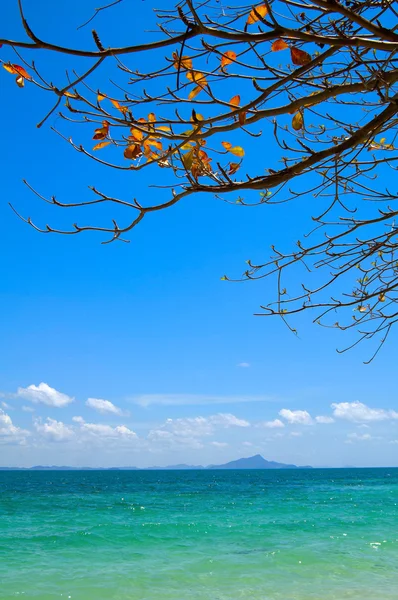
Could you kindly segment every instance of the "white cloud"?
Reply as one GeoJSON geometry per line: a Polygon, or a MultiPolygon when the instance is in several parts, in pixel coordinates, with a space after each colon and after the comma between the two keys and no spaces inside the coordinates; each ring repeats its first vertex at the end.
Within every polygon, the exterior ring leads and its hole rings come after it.
{"type": "Polygon", "coordinates": [[[293,437],[300,437],[302,436],[302,432],[298,432],[294,431],[289,434],[293,437]]]}
{"type": "Polygon", "coordinates": [[[85,422],[83,418],[80,416],[74,416],[73,418],[72,416],[72,421],[77,422],[75,423],[83,424],[85,422]]]}
{"type": "Polygon", "coordinates": [[[34,423],[36,431],[41,435],[46,438],[52,441],[57,442],[63,442],[68,441],[74,437],[74,431],[62,422],[49,418],[43,423],[41,419],[36,419],[34,423]]]}
{"type": "Polygon", "coordinates": [[[392,440],[388,443],[395,445],[398,445],[398,440],[392,440]]]}
{"type": "Polygon", "coordinates": [[[129,401],[140,406],[147,407],[152,405],[173,406],[185,406],[190,405],[194,406],[224,404],[233,404],[257,402],[273,402],[276,398],[269,396],[221,396],[211,395],[189,394],[144,394],[130,397],[129,401]]]}
{"type": "Polygon", "coordinates": [[[7,413],[0,409],[0,443],[17,443],[21,444],[25,442],[26,437],[30,433],[14,425],[11,419],[7,413]]]}
{"type": "Polygon", "coordinates": [[[248,447],[252,447],[254,444],[251,442],[246,441],[241,443],[243,444],[241,445],[248,447]]]}
{"type": "Polygon", "coordinates": [[[87,423],[80,417],[73,417],[73,421],[78,423],[80,426],[80,432],[83,434],[87,434],[92,437],[103,438],[121,439],[126,440],[138,439],[137,434],[126,426],[122,425],[114,427],[108,425],[92,423],[87,423]]]}
{"type": "Polygon", "coordinates": [[[99,399],[95,398],[88,398],[85,404],[89,407],[93,409],[102,414],[108,413],[112,413],[118,415],[122,415],[123,411],[118,407],[108,400],[99,399]]]}
{"type": "Polygon", "coordinates": [[[8,410],[12,410],[12,407],[8,404],[2,400],[1,405],[4,408],[2,409],[8,410]]]}
{"type": "Polygon", "coordinates": [[[229,444],[225,442],[222,442],[214,441],[210,443],[212,444],[211,445],[217,448],[224,448],[228,446],[229,444]]]}
{"type": "Polygon", "coordinates": [[[240,419],[229,413],[220,413],[207,418],[212,425],[224,427],[226,428],[234,426],[239,427],[247,427],[251,425],[247,420],[240,419]]]}
{"type": "Polygon", "coordinates": [[[311,425],[313,424],[313,419],[307,411],[299,410],[294,411],[287,409],[282,409],[279,413],[280,416],[285,419],[288,423],[292,424],[311,425]]]}
{"type": "Polygon", "coordinates": [[[250,363],[244,362],[242,362],[237,365],[237,366],[242,368],[246,368],[250,367],[250,363]]]}
{"type": "Polygon", "coordinates": [[[343,419],[357,423],[382,421],[392,419],[398,419],[398,412],[392,410],[376,409],[371,408],[360,402],[356,401],[351,403],[347,402],[338,403],[334,403],[331,405],[333,409],[333,415],[337,418],[343,419]]]}
{"type": "Polygon", "coordinates": [[[35,409],[33,407],[29,406],[27,406],[23,405],[22,407],[22,411],[26,412],[31,413],[35,412],[35,409]]]}
{"type": "Polygon", "coordinates": [[[372,437],[370,434],[366,434],[350,433],[352,434],[348,434],[347,438],[349,442],[356,441],[368,441],[372,439],[372,437]]]}
{"type": "Polygon", "coordinates": [[[326,416],[316,416],[315,419],[316,422],[320,424],[329,424],[334,423],[334,419],[332,417],[326,416]]]}
{"type": "Polygon", "coordinates": [[[260,427],[271,428],[271,429],[276,428],[284,428],[285,426],[283,422],[279,419],[274,419],[276,420],[261,422],[259,425],[260,427]]]}
{"type": "Polygon", "coordinates": [[[16,396],[25,399],[34,403],[40,403],[54,407],[63,407],[73,402],[74,398],[71,397],[52,388],[43,382],[37,386],[32,384],[26,388],[18,388],[16,396]]]}
{"type": "Polygon", "coordinates": [[[151,430],[148,435],[148,441],[158,443],[166,444],[170,446],[177,446],[184,445],[196,449],[204,447],[197,439],[211,435],[218,429],[226,429],[232,427],[249,427],[250,423],[229,413],[220,413],[206,417],[193,417],[187,418],[167,419],[163,425],[156,429],[151,430]]]}

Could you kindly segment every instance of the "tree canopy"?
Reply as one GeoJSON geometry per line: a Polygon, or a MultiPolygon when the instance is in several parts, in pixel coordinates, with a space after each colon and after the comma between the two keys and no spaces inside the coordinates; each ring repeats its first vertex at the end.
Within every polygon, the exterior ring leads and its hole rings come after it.
{"type": "Polygon", "coordinates": [[[312,226],[289,248],[272,247],[271,254],[260,263],[248,260],[242,279],[256,280],[276,276],[276,296],[261,307],[260,315],[279,315],[294,332],[288,315],[312,309],[315,321],[326,326],[359,331],[355,343],[376,336],[376,354],[398,319],[397,192],[393,184],[398,156],[396,145],[398,114],[398,2],[394,0],[276,0],[245,6],[233,0],[227,4],[219,0],[184,0],[155,11],[157,30],[147,34],[147,43],[108,48],[103,31],[94,29],[99,12],[117,10],[118,0],[98,8],[81,26],[88,39],[85,48],[67,47],[40,37],[40,32],[33,30],[21,0],[17,0],[26,39],[0,39],[0,45],[12,47],[16,61],[1,61],[19,88],[34,86],[53,96],[53,105],[37,126],[41,127],[57,111],[83,143],[57,131],[72,148],[105,167],[130,173],[147,170],[149,182],[160,180],[152,201],[114,197],[111,190],[101,190],[91,184],[92,197],[66,202],[31,188],[40,199],[59,207],[95,206],[102,203],[123,205],[132,215],[122,224],[115,220],[102,226],[73,224],[69,231],[40,225],[13,206],[18,215],[39,232],[74,235],[93,230],[106,236],[103,243],[129,240],[133,229],[153,212],[164,210],[192,195],[209,194],[220,200],[245,207],[300,200],[313,206],[312,226]],[[68,73],[55,72],[50,82],[41,69],[49,53],[62,54],[74,61],[68,73]],[[303,284],[296,290],[289,288],[289,271],[303,268],[303,284]],[[104,61],[112,63],[116,78],[103,78],[100,87],[96,85],[104,61]],[[272,161],[262,158],[265,146],[271,151],[272,161]]]}

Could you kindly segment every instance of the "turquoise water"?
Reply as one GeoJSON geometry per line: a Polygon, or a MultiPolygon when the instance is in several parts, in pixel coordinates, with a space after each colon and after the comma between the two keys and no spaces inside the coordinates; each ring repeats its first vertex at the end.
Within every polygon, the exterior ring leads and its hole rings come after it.
{"type": "Polygon", "coordinates": [[[0,598],[96,600],[114,599],[159,600],[228,600],[237,599],[276,600],[398,600],[398,469],[357,469],[359,470],[140,472],[0,472],[0,598]]]}

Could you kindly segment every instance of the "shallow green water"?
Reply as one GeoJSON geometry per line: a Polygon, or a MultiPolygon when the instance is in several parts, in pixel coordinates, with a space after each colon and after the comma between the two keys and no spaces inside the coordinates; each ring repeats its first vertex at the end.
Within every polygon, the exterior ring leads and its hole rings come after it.
{"type": "Polygon", "coordinates": [[[0,596],[2,600],[14,598],[93,600],[115,599],[216,600],[248,599],[265,600],[398,600],[398,469],[355,470],[162,472],[0,472],[0,596]]]}

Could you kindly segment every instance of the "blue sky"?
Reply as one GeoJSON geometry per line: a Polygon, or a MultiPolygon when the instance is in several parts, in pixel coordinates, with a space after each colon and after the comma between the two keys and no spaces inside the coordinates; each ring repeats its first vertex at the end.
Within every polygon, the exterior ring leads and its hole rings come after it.
{"type": "MultiPolygon", "coordinates": [[[[183,462],[199,464],[217,463],[258,452],[268,459],[320,466],[369,465],[398,465],[398,404],[393,376],[397,352],[397,337],[394,333],[374,363],[363,365],[373,350],[365,344],[341,356],[334,351],[350,341],[350,336],[313,326],[309,314],[294,321],[300,336],[296,338],[279,321],[252,316],[273,294],[272,282],[234,284],[220,281],[222,274],[238,275],[245,269],[245,260],[266,258],[271,243],[288,244],[310,227],[311,207],[301,202],[275,207],[246,208],[226,204],[209,197],[190,197],[172,209],[151,216],[133,232],[130,244],[101,245],[102,238],[92,234],[69,237],[40,235],[18,220],[8,206],[8,201],[38,222],[67,226],[74,222],[107,222],[115,215],[111,208],[73,213],[42,204],[22,183],[23,178],[45,195],[55,194],[61,202],[88,198],[87,185],[95,184],[125,197],[147,198],[149,176],[159,180],[159,169],[140,177],[130,173],[110,172],[75,152],[49,128],[64,126],[55,114],[40,131],[34,126],[51,106],[51,98],[27,85],[22,90],[15,86],[11,76],[2,70],[0,78],[3,142],[0,149],[2,163],[0,219],[2,225],[0,275],[0,465],[64,464],[79,465],[161,465],[183,462]]],[[[50,14],[46,0],[39,0],[33,9],[26,1],[27,14],[41,36],[87,46],[91,45],[89,28],[76,33],[76,26],[89,16],[99,0],[84,2],[57,2],[50,14]],[[62,23],[62,30],[54,30],[54,22],[62,23]]],[[[121,6],[99,16],[95,24],[100,34],[131,43],[131,32],[121,24],[128,8],[121,6]]],[[[14,0],[4,0],[0,36],[23,37],[14,0]]],[[[152,2],[147,0],[140,5],[133,33],[138,42],[149,25],[152,2]]],[[[34,57],[46,72],[63,82],[60,58],[39,53],[34,57]]],[[[0,51],[1,59],[19,62],[5,46],[0,51]]],[[[261,159],[272,157],[272,148],[265,145],[261,159]]],[[[106,80],[111,64],[98,75],[99,81],[106,80]]],[[[78,139],[78,129],[69,130],[78,139]]]]}

